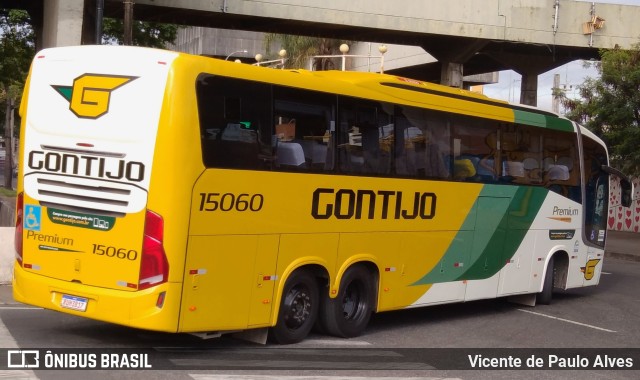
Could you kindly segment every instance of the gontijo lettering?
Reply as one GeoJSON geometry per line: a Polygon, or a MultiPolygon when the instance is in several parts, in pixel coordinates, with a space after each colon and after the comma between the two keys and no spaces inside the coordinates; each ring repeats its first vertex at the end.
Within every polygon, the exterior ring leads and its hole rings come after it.
{"type": "Polygon", "coordinates": [[[378,190],[364,190],[317,188],[313,193],[312,209],[311,214],[316,219],[328,219],[333,216],[337,219],[363,219],[363,211],[367,212],[364,218],[371,219],[378,217],[382,219],[417,219],[431,219],[435,216],[437,197],[435,193],[427,192],[414,192],[412,196],[408,195],[403,203],[404,192],[400,191],[378,190]]]}
{"type": "Polygon", "coordinates": [[[28,165],[30,169],[37,170],[44,170],[48,172],[78,175],[82,176],[112,179],[125,179],[132,182],[140,182],[144,180],[145,176],[145,166],[142,162],[134,161],[128,161],[113,157],[97,157],[84,154],[63,153],[35,150],[28,153],[28,165]]]}

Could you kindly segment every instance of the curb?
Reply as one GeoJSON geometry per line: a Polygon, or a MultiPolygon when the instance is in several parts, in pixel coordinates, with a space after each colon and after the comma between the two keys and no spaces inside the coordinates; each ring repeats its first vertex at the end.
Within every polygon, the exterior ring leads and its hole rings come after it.
{"type": "Polygon", "coordinates": [[[14,240],[15,227],[0,227],[0,284],[6,284],[11,282],[13,274],[13,267],[15,259],[14,240]]]}
{"type": "Polygon", "coordinates": [[[16,202],[15,198],[0,196],[0,226],[10,227],[14,225],[15,210],[15,206],[16,202]]]}

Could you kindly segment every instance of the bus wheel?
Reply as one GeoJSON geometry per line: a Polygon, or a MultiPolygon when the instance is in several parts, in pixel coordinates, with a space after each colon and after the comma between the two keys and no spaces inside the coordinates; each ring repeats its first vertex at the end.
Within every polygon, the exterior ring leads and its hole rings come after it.
{"type": "Polygon", "coordinates": [[[364,266],[355,266],[348,269],[343,276],[338,294],[336,298],[332,299],[327,296],[321,304],[320,313],[320,323],[324,331],[332,335],[346,338],[360,335],[365,329],[368,323],[374,307],[375,299],[375,289],[372,274],[364,266]]]}
{"type": "Polygon", "coordinates": [[[318,313],[318,306],[319,302],[318,287],[316,280],[311,274],[305,271],[296,271],[287,280],[284,289],[280,306],[276,325],[269,330],[269,337],[271,340],[281,344],[288,344],[300,342],[308,335],[316,320],[318,313]]]}
{"type": "Polygon", "coordinates": [[[544,280],[543,287],[542,291],[536,295],[536,302],[544,305],[548,305],[551,303],[554,286],[554,274],[555,270],[554,265],[554,257],[550,258],[545,274],[544,280]]]}

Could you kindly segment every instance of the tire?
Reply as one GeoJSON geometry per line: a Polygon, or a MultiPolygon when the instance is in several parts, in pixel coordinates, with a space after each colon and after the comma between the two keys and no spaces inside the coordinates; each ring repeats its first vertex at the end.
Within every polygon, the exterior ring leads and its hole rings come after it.
{"type": "Polygon", "coordinates": [[[314,325],[318,315],[319,303],[318,287],[316,279],[307,271],[295,271],[287,280],[284,287],[276,325],[269,330],[269,337],[271,341],[281,344],[290,344],[302,341],[308,334],[314,325]]]}
{"type": "Polygon", "coordinates": [[[554,256],[549,261],[545,274],[544,280],[543,287],[542,291],[536,295],[536,299],[537,303],[545,305],[551,304],[553,291],[554,287],[554,274],[555,270],[554,261],[554,256]]]}
{"type": "Polygon", "coordinates": [[[358,336],[364,332],[374,309],[376,292],[372,274],[364,266],[353,266],[346,271],[341,280],[340,289],[336,298],[332,299],[325,295],[320,305],[319,323],[322,329],[328,334],[340,337],[347,338],[358,336]]]}

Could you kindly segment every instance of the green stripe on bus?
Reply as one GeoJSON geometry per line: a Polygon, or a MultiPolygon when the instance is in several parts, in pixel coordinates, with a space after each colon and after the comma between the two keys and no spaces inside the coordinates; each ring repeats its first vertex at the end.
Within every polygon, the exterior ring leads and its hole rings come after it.
{"type": "Polygon", "coordinates": [[[548,128],[561,131],[570,132],[575,132],[574,126],[572,122],[566,119],[559,118],[557,117],[545,116],[547,120],[547,124],[548,128]]]}
{"type": "Polygon", "coordinates": [[[574,132],[573,124],[569,120],[537,113],[514,109],[514,122],[517,124],[522,124],[540,127],[555,130],[569,132],[574,132]]]}
{"type": "Polygon", "coordinates": [[[432,270],[413,285],[418,285],[463,280],[472,280],[489,278],[496,274],[515,253],[520,245],[546,197],[549,190],[537,187],[524,187],[487,185],[483,189],[453,242],[445,254],[432,270]]]}
{"type": "MultiPolygon", "coordinates": [[[[519,187],[508,205],[508,211],[503,214],[501,219],[498,223],[494,223],[495,228],[488,242],[484,247],[474,244],[474,250],[482,250],[482,252],[472,252],[472,256],[478,255],[476,260],[472,260],[471,264],[457,280],[469,280],[490,278],[494,275],[514,256],[540,209],[548,193],[546,189],[538,187],[519,187]]],[[[478,228],[476,228],[476,238],[478,238],[478,228]]],[[[478,220],[477,225],[485,221],[478,220]]],[[[483,228],[480,234],[485,231],[490,232],[483,228]]]]}

